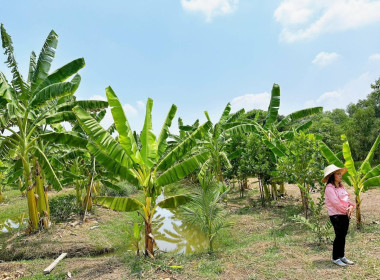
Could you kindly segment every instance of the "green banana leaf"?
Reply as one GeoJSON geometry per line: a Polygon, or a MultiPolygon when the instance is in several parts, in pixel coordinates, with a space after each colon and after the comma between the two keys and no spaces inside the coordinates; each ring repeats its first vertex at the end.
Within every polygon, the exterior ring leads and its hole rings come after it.
{"type": "MultiPolygon", "coordinates": [[[[228,123],[235,122],[236,121],[241,117],[242,117],[245,112],[245,108],[241,109],[229,116],[228,120],[225,122],[228,123]]],[[[250,121],[246,119],[245,121],[250,121]]]]}
{"type": "Polygon", "coordinates": [[[235,135],[235,134],[248,133],[252,132],[253,133],[258,133],[258,126],[255,124],[239,124],[241,125],[234,126],[225,130],[225,133],[227,133],[235,135]]]}
{"type": "Polygon", "coordinates": [[[268,111],[265,122],[264,129],[268,129],[270,126],[272,124],[277,120],[278,112],[280,105],[280,89],[279,85],[275,84],[274,83],[271,93],[271,98],[270,103],[268,109],[268,111]]]}
{"type": "Polygon", "coordinates": [[[60,133],[54,132],[43,134],[42,133],[39,137],[43,140],[54,144],[61,144],[66,145],[72,147],[82,148],[86,148],[88,141],[84,138],[80,136],[76,133],[71,131],[66,131],[68,132],[62,132],[60,133]]]}
{"type": "Polygon", "coordinates": [[[380,187],[380,176],[375,176],[377,177],[373,177],[365,181],[363,184],[364,187],[363,192],[367,190],[368,188],[373,187],[380,187]]]}
{"type": "Polygon", "coordinates": [[[162,186],[167,185],[171,183],[177,182],[179,180],[185,177],[192,172],[197,168],[210,157],[210,153],[208,152],[203,152],[205,153],[198,154],[187,159],[175,165],[168,169],[159,176],[156,182],[158,186],[162,186]]]}
{"type": "Polygon", "coordinates": [[[30,57],[29,69],[28,74],[28,82],[31,83],[32,77],[35,71],[36,67],[36,55],[34,51],[32,51],[30,57]]]}
{"type": "Polygon", "coordinates": [[[50,164],[50,163],[43,151],[42,151],[37,147],[35,147],[36,155],[39,161],[44,172],[47,176],[54,189],[58,191],[62,189],[62,186],[55,172],[50,164]]]}
{"type": "Polygon", "coordinates": [[[157,141],[157,147],[158,145],[157,152],[157,160],[159,160],[164,153],[167,147],[167,141],[166,141],[169,135],[169,127],[171,126],[173,118],[174,118],[178,107],[173,104],[170,109],[164,123],[157,141]]]}
{"type": "Polygon", "coordinates": [[[53,124],[60,123],[66,121],[70,122],[71,121],[76,121],[76,117],[74,113],[71,111],[65,111],[63,112],[59,112],[51,115],[44,120],[46,120],[46,124],[53,124]]]}
{"type": "Polygon", "coordinates": [[[377,148],[380,143],[380,134],[379,134],[376,139],[373,145],[366,158],[363,162],[359,170],[362,174],[366,174],[371,168],[370,162],[372,161],[374,155],[377,148]]]}
{"type": "Polygon", "coordinates": [[[121,191],[121,187],[115,184],[108,180],[101,180],[101,183],[105,186],[109,188],[117,191],[121,191]]]}
{"type": "Polygon", "coordinates": [[[86,111],[94,112],[103,110],[107,108],[108,107],[108,103],[107,101],[95,100],[81,100],[77,101],[71,101],[63,103],[58,106],[57,107],[57,112],[70,111],[76,106],[80,106],[82,108],[86,111]]]}
{"type": "Polygon", "coordinates": [[[45,78],[38,86],[34,91],[37,92],[46,87],[52,84],[64,82],[65,81],[70,77],[75,74],[81,69],[85,66],[85,62],[83,58],[79,58],[79,59],[74,60],[63,66],[52,73],[45,78]]]}
{"type": "Polygon", "coordinates": [[[363,178],[363,179],[367,179],[378,176],[380,175],[380,164],[378,165],[370,170],[370,171],[367,172],[363,178]]]}
{"type": "Polygon", "coordinates": [[[277,124],[277,128],[284,126],[294,121],[319,113],[323,111],[323,107],[310,107],[312,108],[308,108],[297,111],[292,113],[288,115],[277,124]]]}
{"type": "Polygon", "coordinates": [[[40,106],[51,100],[66,96],[73,95],[78,87],[79,87],[80,81],[81,80],[79,75],[76,75],[72,80],[71,82],[65,82],[61,83],[53,84],[44,88],[40,91],[36,93],[35,94],[30,103],[29,106],[33,107],[40,106]]]}
{"type": "Polygon", "coordinates": [[[48,73],[50,70],[52,61],[55,55],[55,50],[57,46],[58,42],[58,35],[52,30],[49,34],[43,46],[41,51],[31,80],[32,82],[32,91],[42,82],[48,77],[48,73]]]}
{"type": "Polygon", "coordinates": [[[287,155],[286,150],[283,150],[269,141],[270,140],[264,139],[263,140],[264,143],[274,154],[275,155],[279,157],[285,157],[287,155]]]}
{"type": "Polygon", "coordinates": [[[116,176],[120,176],[121,178],[126,180],[132,184],[137,186],[138,185],[138,181],[134,173],[126,166],[121,165],[120,163],[116,161],[107,154],[108,153],[103,152],[101,148],[95,144],[88,142],[87,147],[88,151],[95,157],[96,161],[100,164],[107,170],[116,176]]]}
{"type": "Polygon", "coordinates": [[[162,171],[167,169],[179,160],[196,145],[196,139],[202,139],[203,137],[211,127],[212,123],[208,121],[207,121],[186,138],[178,145],[165,156],[158,164],[155,170],[162,171]]]}
{"type": "Polygon", "coordinates": [[[130,156],[136,163],[142,163],[142,159],[136,142],[133,136],[133,132],[125,115],[124,111],[120,102],[115,93],[111,87],[106,87],[106,94],[108,102],[111,108],[111,112],[113,116],[115,126],[119,134],[119,140],[118,138],[120,144],[123,148],[130,156]]]}
{"type": "Polygon", "coordinates": [[[17,62],[16,61],[14,57],[14,52],[13,43],[11,37],[6,31],[2,23],[1,26],[1,31],[2,47],[4,48],[4,52],[7,57],[6,63],[10,69],[13,76],[12,80],[12,84],[18,95],[27,95],[29,92],[29,87],[23,80],[22,76],[19,71],[17,62]]]}
{"type": "Polygon", "coordinates": [[[140,153],[143,160],[145,164],[149,169],[153,167],[157,160],[157,148],[156,137],[152,131],[152,115],[151,115],[153,104],[153,100],[149,98],[146,105],[146,112],[144,124],[140,137],[141,143],[141,148],[140,153]]]}
{"type": "Polygon", "coordinates": [[[117,211],[122,211],[129,212],[138,210],[143,208],[144,206],[142,203],[135,199],[128,197],[96,197],[95,199],[95,203],[109,209],[117,211]]]}
{"type": "MultiPolygon", "coordinates": [[[[339,167],[343,167],[344,165],[339,159],[329,148],[323,141],[320,141],[319,144],[319,148],[323,156],[325,157],[329,164],[333,164],[339,167]]],[[[345,173],[342,178],[348,185],[352,186],[352,184],[349,178],[347,173],[345,173]]]]}
{"type": "Polygon", "coordinates": [[[345,166],[347,169],[350,176],[354,178],[357,174],[355,166],[354,161],[352,158],[350,147],[347,139],[346,135],[343,134],[341,137],[343,141],[344,141],[342,150],[343,152],[343,156],[345,160],[345,166]]]}
{"type": "Polygon", "coordinates": [[[221,125],[225,123],[227,120],[229,116],[231,109],[231,105],[232,104],[228,103],[225,108],[219,121],[219,125],[220,123],[221,125]]]}
{"type": "Polygon", "coordinates": [[[87,134],[89,139],[95,143],[100,149],[102,153],[106,154],[113,160],[118,162],[123,166],[128,167],[131,161],[128,154],[122,147],[102,126],[88,113],[78,106],[75,106],[73,110],[81,127],[87,134]]]}
{"type": "Polygon", "coordinates": [[[191,198],[185,195],[177,195],[165,199],[156,204],[157,206],[161,208],[168,209],[176,208],[187,203],[191,200],[191,198]]]}

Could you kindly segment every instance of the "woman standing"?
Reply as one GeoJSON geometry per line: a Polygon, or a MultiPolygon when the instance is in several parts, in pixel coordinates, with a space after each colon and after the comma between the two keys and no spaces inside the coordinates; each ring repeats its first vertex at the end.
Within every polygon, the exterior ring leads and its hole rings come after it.
{"type": "Polygon", "coordinates": [[[340,168],[334,165],[329,165],[324,170],[324,177],[322,181],[323,183],[327,183],[325,190],[325,202],[331,222],[334,228],[335,234],[333,245],[332,261],[339,266],[353,265],[354,263],[345,257],[345,243],[349,225],[349,220],[351,217],[355,205],[350,202],[348,193],[341,183],[343,174],[347,173],[347,168],[340,168]]]}

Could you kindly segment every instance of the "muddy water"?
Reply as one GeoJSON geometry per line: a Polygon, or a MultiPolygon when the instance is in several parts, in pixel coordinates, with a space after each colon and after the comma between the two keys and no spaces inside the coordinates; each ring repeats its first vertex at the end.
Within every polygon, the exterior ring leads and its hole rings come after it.
{"type": "MultiPolygon", "coordinates": [[[[184,222],[180,211],[176,209],[164,209],[157,207],[153,220],[153,233],[159,250],[177,253],[190,253],[204,251],[208,247],[205,235],[201,232],[199,228],[195,227],[184,222]]],[[[165,190],[163,190],[161,195],[157,199],[157,203],[165,199],[165,190]]]]}

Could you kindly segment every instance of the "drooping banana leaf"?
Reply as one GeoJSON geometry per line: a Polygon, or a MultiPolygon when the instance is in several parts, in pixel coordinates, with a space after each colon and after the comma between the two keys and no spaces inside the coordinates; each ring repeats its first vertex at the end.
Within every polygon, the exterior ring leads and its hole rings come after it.
{"type": "Polygon", "coordinates": [[[308,108],[297,111],[292,113],[288,115],[282,120],[277,124],[277,128],[284,126],[296,120],[300,119],[319,113],[323,111],[323,107],[311,107],[313,108],[308,108]]]}
{"type": "Polygon", "coordinates": [[[63,66],[52,73],[45,78],[38,86],[34,91],[37,92],[46,87],[52,84],[63,82],[76,73],[85,66],[85,62],[83,58],[79,58],[79,59],[74,60],[63,66]]]}
{"type": "Polygon", "coordinates": [[[108,180],[101,180],[101,183],[105,186],[112,189],[117,191],[121,191],[121,187],[115,184],[108,180]]]}
{"type": "Polygon", "coordinates": [[[28,82],[31,83],[32,77],[35,71],[36,67],[36,55],[34,51],[32,51],[30,57],[29,69],[28,76],[28,82]]]}
{"type": "Polygon", "coordinates": [[[373,168],[369,171],[367,172],[363,178],[364,179],[368,179],[373,177],[380,176],[380,165],[377,165],[377,166],[373,168]]]}
{"type": "Polygon", "coordinates": [[[185,177],[192,172],[197,168],[201,166],[201,164],[205,162],[210,156],[210,152],[203,152],[203,153],[195,155],[169,168],[158,177],[157,181],[156,181],[158,186],[162,186],[167,185],[171,183],[177,182],[179,180],[185,177]]]}
{"type": "Polygon", "coordinates": [[[72,110],[75,106],[79,106],[83,108],[86,111],[94,112],[106,109],[108,107],[108,103],[107,101],[95,100],[81,100],[77,101],[71,101],[63,103],[56,107],[58,112],[68,111],[72,111],[72,110]]]}
{"type": "Polygon", "coordinates": [[[117,211],[122,211],[129,212],[138,210],[144,208],[143,204],[137,200],[129,197],[96,197],[95,199],[95,203],[109,209],[117,211]]]}
{"type": "MultiPolygon", "coordinates": [[[[226,120],[226,123],[229,123],[237,121],[245,112],[245,109],[243,108],[241,109],[229,116],[228,120],[226,120]]],[[[247,121],[249,120],[244,120],[247,121]]]]}
{"type": "Polygon", "coordinates": [[[363,187],[363,191],[366,191],[368,188],[373,187],[379,187],[380,185],[380,176],[375,176],[377,177],[373,177],[367,180],[363,183],[364,189],[363,187]]]}
{"type": "Polygon", "coordinates": [[[40,91],[35,94],[32,100],[29,105],[29,106],[34,107],[39,106],[44,104],[48,101],[56,99],[61,97],[68,96],[74,94],[79,85],[81,79],[79,75],[76,75],[72,80],[71,82],[65,82],[61,83],[53,84],[44,88],[40,91]]]}
{"type": "Polygon", "coordinates": [[[71,121],[76,121],[76,117],[74,113],[71,111],[65,111],[63,112],[59,112],[51,115],[44,120],[46,120],[46,124],[53,124],[60,123],[66,121],[70,122],[71,121]]]}
{"type": "Polygon", "coordinates": [[[37,62],[36,67],[31,80],[32,82],[32,91],[42,82],[48,77],[48,73],[50,70],[51,64],[53,59],[55,55],[55,50],[57,46],[58,42],[58,35],[52,30],[49,34],[43,46],[41,51],[37,62]]]}
{"type": "Polygon", "coordinates": [[[39,161],[44,172],[47,176],[54,189],[58,191],[62,189],[62,186],[55,172],[49,162],[49,161],[44,153],[37,147],[35,147],[36,155],[39,161]]]}
{"type": "Polygon", "coordinates": [[[274,83],[271,93],[271,98],[270,103],[268,109],[268,111],[265,122],[264,129],[268,129],[272,123],[273,124],[276,120],[278,115],[278,111],[280,106],[280,89],[279,85],[275,84],[274,83]]]}
{"type": "Polygon", "coordinates": [[[76,133],[71,131],[66,131],[68,132],[62,132],[60,133],[54,132],[43,134],[42,133],[39,137],[43,140],[54,144],[61,144],[66,145],[71,147],[82,148],[86,148],[86,146],[88,142],[87,140],[76,133]]]}
{"type": "Polygon", "coordinates": [[[113,160],[118,162],[122,165],[126,167],[129,165],[130,161],[129,155],[127,153],[117,141],[88,113],[78,106],[75,106],[73,110],[81,127],[87,134],[90,140],[97,144],[97,145],[101,150],[102,153],[106,154],[113,160]]]}
{"type": "Polygon", "coordinates": [[[159,136],[157,142],[158,147],[157,150],[157,161],[163,155],[167,147],[167,141],[166,141],[169,135],[169,127],[171,126],[172,122],[177,110],[177,107],[174,105],[172,105],[165,120],[165,122],[162,128],[159,136]]]}

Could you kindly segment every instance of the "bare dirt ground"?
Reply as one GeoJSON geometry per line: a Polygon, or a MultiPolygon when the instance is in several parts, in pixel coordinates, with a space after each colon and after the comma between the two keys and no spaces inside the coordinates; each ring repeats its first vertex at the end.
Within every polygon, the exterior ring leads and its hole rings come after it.
{"type": "MultiPolygon", "coordinates": [[[[203,253],[188,255],[157,254],[155,260],[135,256],[129,252],[103,253],[114,251],[109,235],[96,236],[89,234],[99,229],[89,230],[95,226],[103,227],[116,219],[121,219],[120,214],[109,210],[99,209],[89,223],[84,223],[57,225],[50,231],[30,236],[14,237],[7,245],[7,258],[2,251],[3,260],[17,257],[24,261],[9,261],[0,263],[0,279],[69,279],[69,271],[72,279],[286,279],[380,279],[380,188],[372,189],[363,194],[362,213],[365,226],[360,231],[355,228],[355,217],[351,221],[350,231],[347,237],[346,255],[355,261],[356,265],[341,269],[331,263],[331,242],[317,247],[314,235],[305,226],[297,224],[289,218],[292,214],[300,214],[299,188],[290,184],[286,186],[287,196],[263,208],[258,202],[257,185],[251,184],[245,198],[240,200],[238,191],[231,191],[228,204],[229,218],[234,223],[232,227],[221,232],[217,240],[216,252],[212,254],[203,253]],[[68,250],[69,256],[58,265],[49,278],[42,276],[43,269],[48,266],[59,253],[68,250]],[[171,265],[179,266],[181,269],[173,269],[171,265]]],[[[353,202],[354,200],[353,190],[348,188],[353,202]]],[[[329,219],[326,213],[325,220],[329,219]]]]}

